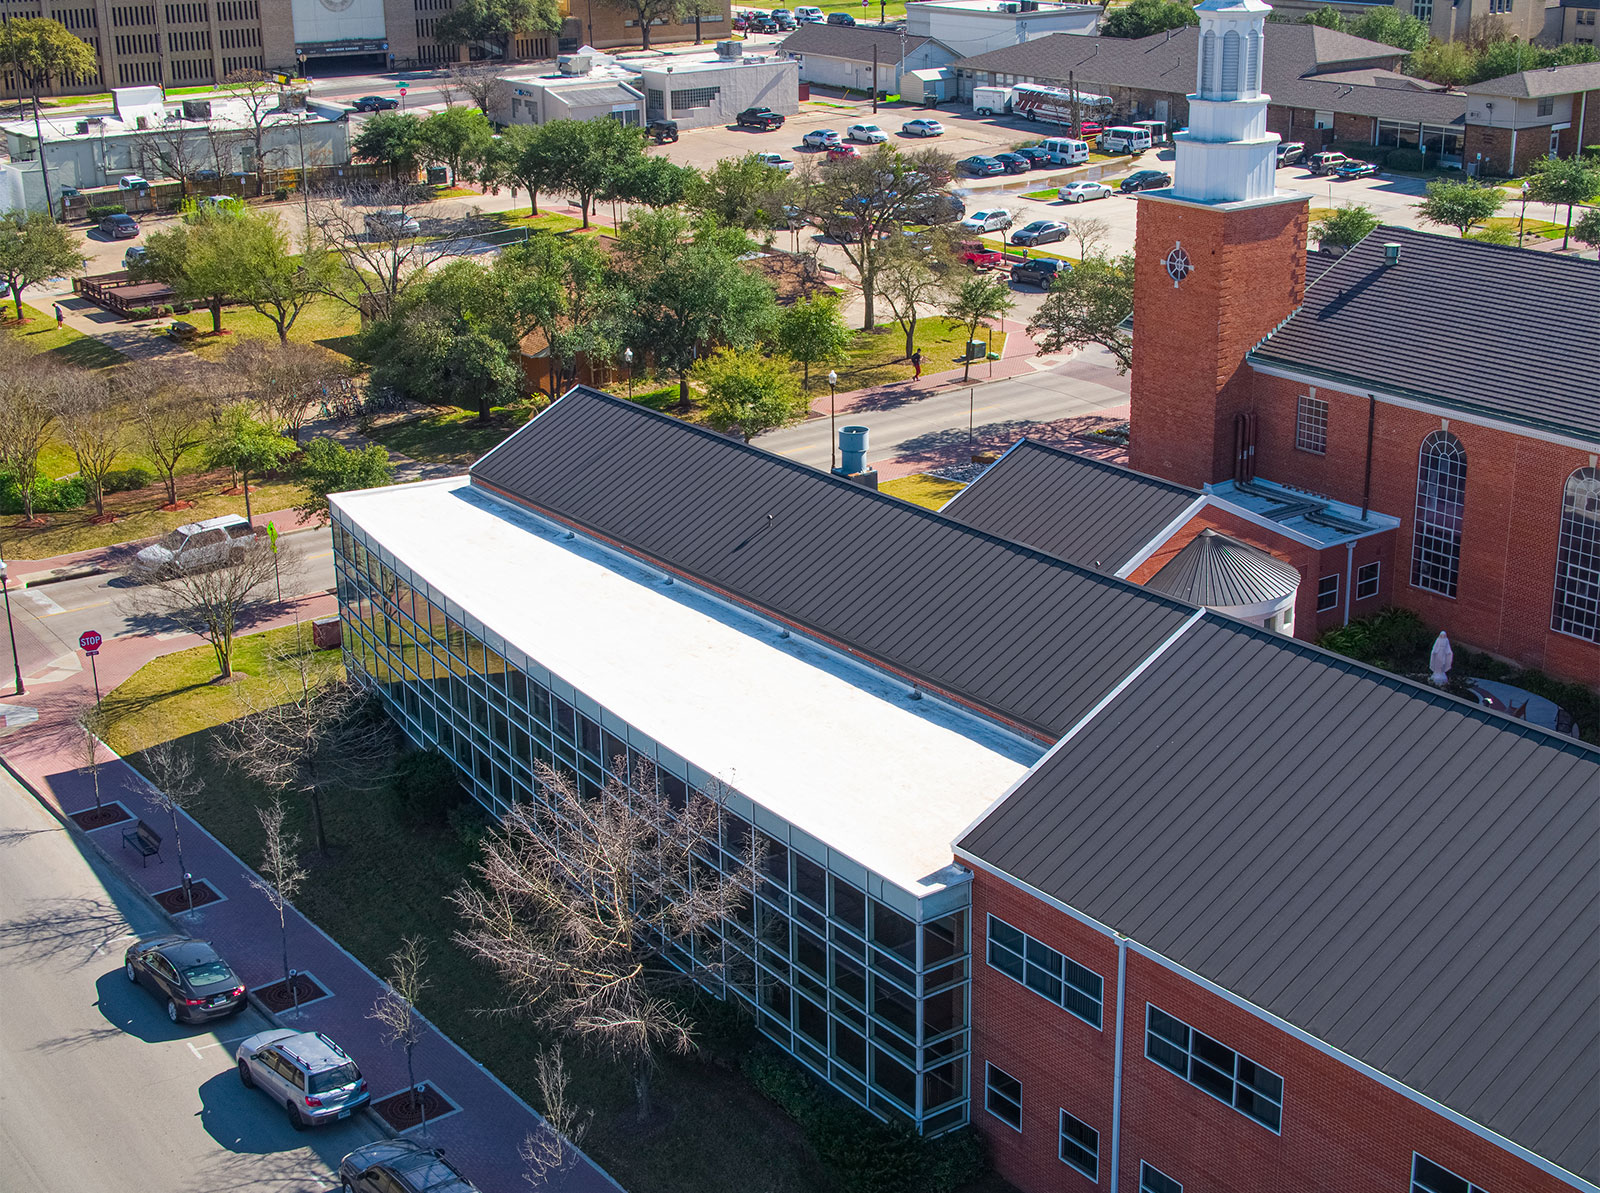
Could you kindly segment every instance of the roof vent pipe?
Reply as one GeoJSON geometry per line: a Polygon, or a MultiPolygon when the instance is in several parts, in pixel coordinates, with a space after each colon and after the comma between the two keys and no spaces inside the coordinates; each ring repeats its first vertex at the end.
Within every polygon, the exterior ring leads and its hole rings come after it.
{"type": "Polygon", "coordinates": [[[1400,262],[1401,244],[1394,242],[1387,242],[1383,245],[1384,253],[1384,261],[1386,266],[1391,267],[1396,265],[1400,262]]]}
{"type": "Polygon", "coordinates": [[[839,431],[840,474],[848,476],[864,472],[866,468],[865,458],[867,453],[869,429],[864,426],[846,426],[839,431]]]}

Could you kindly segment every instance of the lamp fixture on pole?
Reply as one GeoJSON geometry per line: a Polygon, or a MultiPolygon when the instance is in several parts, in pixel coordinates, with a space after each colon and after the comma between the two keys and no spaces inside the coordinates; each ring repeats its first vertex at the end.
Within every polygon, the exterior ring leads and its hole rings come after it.
{"type": "Polygon", "coordinates": [[[632,401],[633,366],[634,354],[631,348],[625,348],[623,354],[623,361],[627,368],[628,376],[628,392],[629,400],[632,401]]]}
{"type": "Polygon", "coordinates": [[[835,419],[836,415],[835,404],[836,386],[838,379],[837,371],[830,370],[827,378],[830,390],[830,471],[836,471],[838,466],[837,453],[837,438],[835,428],[835,419]]]}

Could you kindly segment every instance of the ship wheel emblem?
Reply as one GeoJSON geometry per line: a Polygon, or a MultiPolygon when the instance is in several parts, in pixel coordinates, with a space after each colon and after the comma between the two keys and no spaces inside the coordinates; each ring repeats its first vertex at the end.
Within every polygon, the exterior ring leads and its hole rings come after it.
{"type": "Polygon", "coordinates": [[[1165,270],[1172,279],[1175,289],[1193,270],[1193,266],[1187,253],[1178,242],[1164,259],[1165,270]]]}

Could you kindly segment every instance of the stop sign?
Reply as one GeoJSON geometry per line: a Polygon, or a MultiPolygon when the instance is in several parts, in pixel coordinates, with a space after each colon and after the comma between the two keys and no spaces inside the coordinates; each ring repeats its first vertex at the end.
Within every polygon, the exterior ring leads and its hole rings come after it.
{"type": "Polygon", "coordinates": [[[102,637],[100,633],[90,630],[83,633],[79,638],[80,647],[87,652],[93,653],[99,649],[102,643],[102,637]]]}

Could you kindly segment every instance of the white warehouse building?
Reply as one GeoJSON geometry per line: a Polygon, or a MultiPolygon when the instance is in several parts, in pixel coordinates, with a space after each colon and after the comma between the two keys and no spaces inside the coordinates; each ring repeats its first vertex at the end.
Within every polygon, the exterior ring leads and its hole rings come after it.
{"type": "Polygon", "coordinates": [[[954,49],[959,56],[972,56],[1057,33],[1095,35],[1103,10],[1099,4],[1057,3],[1050,0],[922,0],[907,7],[907,35],[932,38],[954,49]]]}

